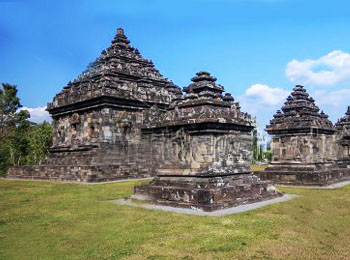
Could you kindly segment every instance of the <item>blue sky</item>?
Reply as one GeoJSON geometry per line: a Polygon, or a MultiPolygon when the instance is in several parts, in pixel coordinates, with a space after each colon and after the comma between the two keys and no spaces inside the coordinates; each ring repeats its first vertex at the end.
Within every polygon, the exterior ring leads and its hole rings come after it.
{"type": "Polygon", "coordinates": [[[168,1],[164,0],[92,1],[35,1],[28,0],[8,1],[0,0],[0,82],[6,82],[18,85],[20,97],[24,106],[31,109],[34,120],[39,121],[46,117],[43,108],[66,83],[74,78],[111,43],[117,27],[123,27],[133,46],[139,49],[145,58],[152,59],[159,71],[181,87],[188,85],[195,72],[206,69],[219,79],[217,80],[242,104],[242,109],[256,116],[262,129],[281,105],[295,84],[304,84],[317,103],[334,121],[343,115],[350,104],[350,33],[350,5],[349,1],[277,0],[187,0],[168,1]]]}

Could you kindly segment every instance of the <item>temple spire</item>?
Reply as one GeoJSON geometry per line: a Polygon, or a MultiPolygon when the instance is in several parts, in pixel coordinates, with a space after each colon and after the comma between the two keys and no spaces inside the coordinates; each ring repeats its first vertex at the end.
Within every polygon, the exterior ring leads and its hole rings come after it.
{"type": "Polygon", "coordinates": [[[304,129],[313,128],[332,129],[332,123],[328,120],[328,116],[315,105],[315,100],[307,93],[305,88],[301,85],[296,85],[290,95],[287,97],[286,101],[280,110],[277,111],[270,123],[267,127],[267,131],[271,133],[276,130],[287,129],[304,129]]]}
{"type": "Polygon", "coordinates": [[[350,106],[348,106],[347,110],[344,117],[340,118],[335,125],[335,126],[338,130],[345,129],[350,129],[350,106]]]}
{"type": "Polygon", "coordinates": [[[125,33],[123,28],[117,28],[116,33],[110,45],[101,52],[100,56],[88,65],[87,68],[72,81],[67,84],[62,92],[58,94],[53,103],[48,104],[48,109],[50,110],[58,106],[65,106],[76,102],[80,102],[85,100],[92,95],[100,96],[104,94],[94,90],[100,90],[106,87],[113,87],[113,91],[108,90],[108,95],[121,96],[126,96],[132,99],[142,99],[144,103],[147,99],[157,103],[157,102],[169,104],[174,97],[182,94],[180,89],[161,74],[155,67],[152,61],[145,59],[138,50],[133,47],[125,33]],[[88,94],[76,95],[77,88],[82,93],[90,93],[88,94]],[[123,86],[127,83],[128,87],[123,86]]]}
{"type": "Polygon", "coordinates": [[[117,35],[124,36],[125,36],[124,31],[124,29],[122,28],[118,28],[117,31],[117,35]]]}
{"type": "Polygon", "coordinates": [[[130,42],[124,32],[124,29],[120,27],[121,28],[117,28],[117,33],[114,38],[112,42],[112,46],[117,46],[117,48],[125,48],[130,50],[134,50],[134,48],[128,44],[130,43],[130,42]]]}

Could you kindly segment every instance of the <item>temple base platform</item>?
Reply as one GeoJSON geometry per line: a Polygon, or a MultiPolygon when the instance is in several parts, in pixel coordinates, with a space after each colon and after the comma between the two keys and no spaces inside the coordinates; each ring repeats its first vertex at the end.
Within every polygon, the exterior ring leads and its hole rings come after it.
{"type": "Polygon", "coordinates": [[[280,164],[274,163],[276,164],[271,164],[263,171],[253,172],[263,180],[271,182],[276,185],[306,186],[327,186],[339,182],[350,180],[350,168],[342,167],[332,164],[285,164],[287,163],[280,164]]]}
{"type": "Polygon", "coordinates": [[[5,178],[10,179],[19,179],[36,180],[59,181],[86,182],[104,182],[121,180],[130,179],[134,179],[151,177],[146,171],[143,175],[140,171],[136,174],[131,173],[133,172],[126,171],[119,165],[39,165],[35,166],[10,167],[5,178]]]}
{"type": "Polygon", "coordinates": [[[266,182],[262,181],[251,173],[245,174],[236,174],[228,176],[214,177],[193,177],[195,176],[188,177],[180,176],[172,177],[158,176],[154,178],[150,184],[145,185],[135,186],[135,195],[147,196],[153,203],[168,206],[186,208],[196,209],[209,212],[236,206],[270,199],[284,195],[276,191],[274,187],[270,185],[266,182]]]}

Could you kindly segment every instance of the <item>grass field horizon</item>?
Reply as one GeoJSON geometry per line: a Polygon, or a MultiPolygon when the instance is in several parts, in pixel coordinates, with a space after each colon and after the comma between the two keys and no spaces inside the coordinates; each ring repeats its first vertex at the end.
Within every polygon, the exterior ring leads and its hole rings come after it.
{"type": "Polygon", "coordinates": [[[135,181],[96,185],[85,185],[53,182],[0,180],[0,259],[165,259],[350,259],[350,211],[350,186],[332,190],[293,188],[279,188],[283,192],[302,195],[290,201],[267,206],[263,208],[243,213],[221,217],[209,217],[186,215],[118,205],[106,202],[108,200],[126,197],[132,195],[134,186],[148,181],[135,181]]]}

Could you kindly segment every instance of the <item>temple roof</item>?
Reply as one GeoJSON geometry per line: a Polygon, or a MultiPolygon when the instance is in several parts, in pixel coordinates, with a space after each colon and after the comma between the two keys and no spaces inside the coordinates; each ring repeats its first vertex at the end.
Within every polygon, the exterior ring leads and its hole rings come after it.
{"type": "Polygon", "coordinates": [[[88,66],[88,68],[75,79],[74,82],[82,81],[108,72],[125,74],[136,77],[140,79],[145,78],[158,81],[165,83],[167,81],[154,66],[153,62],[144,58],[137,49],[131,46],[129,41],[122,28],[118,28],[117,33],[108,48],[102,51],[100,56],[88,66]]]}
{"type": "Polygon", "coordinates": [[[184,88],[185,95],[180,98],[174,99],[167,111],[162,111],[155,107],[145,112],[145,117],[144,128],[165,127],[169,126],[188,125],[207,123],[213,123],[219,125],[218,129],[227,127],[229,125],[235,125],[250,131],[256,124],[255,119],[248,114],[240,111],[239,103],[233,103],[234,99],[230,93],[226,93],[223,97],[224,87],[216,83],[215,84],[216,78],[212,76],[207,72],[198,72],[195,77],[191,78],[192,82],[189,86],[184,88]]]}
{"type": "Polygon", "coordinates": [[[183,91],[185,94],[184,98],[180,100],[175,100],[171,105],[171,107],[178,106],[182,107],[187,106],[210,105],[226,107],[229,107],[233,105],[239,107],[239,104],[233,102],[234,100],[230,93],[226,93],[223,98],[222,94],[225,90],[224,87],[216,83],[216,77],[211,76],[209,72],[200,71],[196,73],[196,76],[191,79],[192,83],[188,86],[183,88],[183,91]]]}
{"type": "Polygon", "coordinates": [[[348,106],[347,111],[345,114],[345,116],[338,120],[336,124],[335,123],[335,127],[339,130],[350,130],[350,106],[348,106]]]}
{"type": "Polygon", "coordinates": [[[144,58],[137,49],[131,46],[129,41],[122,28],[118,28],[117,33],[109,47],[102,51],[100,55],[94,62],[90,63],[86,70],[75,79],[67,84],[61,92],[57,94],[53,102],[48,104],[48,110],[57,107],[71,104],[100,96],[105,96],[107,95],[125,99],[138,100],[144,102],[169,104],[174,97],[181,95],[181,90],[175,85],[161,74],[154,66],[153,62],[144,58]]]}
{"type": "Polygon", "coordinates": [[[196,76],[191,79],[193,83],[189,85],[190,86],[184,88],[184,92],[189,93],[198,93],[206,90],[214,94],[217,93],[221,94],[224,90],[223,86],[220,85],[215,83],[217,79],[215,77],[211,76],[209,72],[201,71],[196,73],[196,76]]]}
{"type": "Polygon", "coordinates": [[[266,127],[267,133],[273,133],[277,131],[282,131],[287,130],[291,132],[294,130],[301,131],[299,130],[319,129],[333,131],[333,127],[332,122],[328,120],[328,116],[315,105],[315,101],[306,91],[304,87],[300,85],[296,85],[293,89],[291,95],[287,97],[286,101],[280,110],[277,111],[274,117],[266,127]]]}

